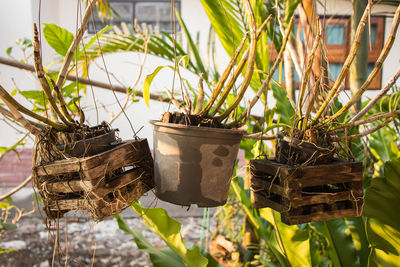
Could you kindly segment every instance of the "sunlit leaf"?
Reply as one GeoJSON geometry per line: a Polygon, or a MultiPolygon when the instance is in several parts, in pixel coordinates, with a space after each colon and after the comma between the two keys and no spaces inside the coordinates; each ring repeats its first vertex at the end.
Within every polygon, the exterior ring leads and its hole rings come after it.
{"type": "Polygon", "coordinates": [[[50,24],[44,23],[45,27],[43,29],[43,34],[45,38],[48,43],[56,52],[62,56],[65,56],[72,42],[74,37],[72,33],[71,33],[67,30],[54,24],[50,24]]]}
{"type": "Polygon", "coordinates": [[[143,98],[147,106],[149,107],[150,93],[150,87],[153,80],[160,70],[164,68],[166,66],[158,66],[153,73],[150,74],[146,76],[146,77],[143,84],[143,98]]]}
{"type": "Polygon", "coordinates": [[[201,266],[207,266],[208,261],[205,257],[201,255],[200,249],[196,246],[192,249],[188,249],[185,245],[182,237],[180,233],[181,228],[181,224],[177,221],[168,216],[167,212],[161,208],[150,208],[146,209],[141,206],[137,203],[133,203],[132,208],[136,212],[142,217],[145,222],[147,227],[153,232],[162,238],[166,243],[182,260],[186,266],[200,267],[201,266]]]}

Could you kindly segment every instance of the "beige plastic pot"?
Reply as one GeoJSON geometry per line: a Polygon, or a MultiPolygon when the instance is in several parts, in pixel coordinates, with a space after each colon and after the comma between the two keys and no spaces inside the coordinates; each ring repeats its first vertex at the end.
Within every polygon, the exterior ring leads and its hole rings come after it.
{"type": "Polygon", "coordinates": [[[188,206],[192,204],[196,204],[200,207],[215,207],[226,203],[229,188],[239,147],[240,141],[245,132],[236,130],[202,127],[198,127],[169,123],[164,123],[156,121],[150,121],[153,127],[154,139],[154,158],[155,180],[156,196],[162,200],[172,203],[180,205],[188,206]]]}

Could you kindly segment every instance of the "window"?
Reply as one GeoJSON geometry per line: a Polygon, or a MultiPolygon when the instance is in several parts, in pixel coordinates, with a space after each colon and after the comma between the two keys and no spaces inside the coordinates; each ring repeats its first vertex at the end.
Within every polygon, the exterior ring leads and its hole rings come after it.
{"type": "MultiPolygon", "coordinates": [[[[350,50],[351,41],[350,40],[350,16],[345,17],[330,17],[325,20],[325,23],[321,17],[321,23],[326,25],[326,36],[324,36],[327,52],[327,56],[329,64],[329,78],[335,80],[337,77],[350,50]]],[[[370,35],[371,39],[371,48],[368,47],[368,67],[367,76],[371,71],[375,62],[376,62],[383,47],[384,31],[384,17],[376,16],[371,17],[371,31],[370,35]]],[[[381,70],[370,85],[369,89],[381,89],[381,70]]],[[[276,59],[277,53],[271,43],[270,50],[270,57],[272,61],[276,59]]],[[[302,31],[300,39],[304,41],[304,35],[302,31]]],[[[345,87],[349,88],[349,83],[346,79],[345,87]]],[[[300,87],[298,81],[296,81],[296,87],[300,87]]],[[[297,25],[295,25],[295,33],[297,33],[297,25]]]]}
{"type": "MultiPolygon", "coordinates": [[[[94,12],[94,19],[97,32],[98,31],[107,25],[115,25],[119,26],[122,22],[126,23],[131,29],[133,26],[134,19],[136,19],[139,26],[144,23],[159,31],[171,32],[171,17],[172,7],[169,0],[151,0],[147,1],[141,0],[109,0],[110,7],[119,16],[115,16],[111,19],[101,20],[98,16],[97,12],[94,12]]],[[[94,29],[92,23],[88,23],[88,29],[89,33],[94,33],[94,29]]],[[[175,1],[175,7],[180,11],[180,1],[175,1]]],[[[180,25],[176,22],[175,24],[178,32],[180,25]]]]}

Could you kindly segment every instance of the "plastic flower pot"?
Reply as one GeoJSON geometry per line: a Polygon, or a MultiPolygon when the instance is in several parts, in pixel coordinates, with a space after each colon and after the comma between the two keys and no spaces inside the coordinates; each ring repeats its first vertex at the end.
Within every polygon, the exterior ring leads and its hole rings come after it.
{"type": "Polygon", "coordinates": [[[225,204],[227,199],[228,192],[241,139],[244,133],[243,131],[215,128],[188,126],[178,124],[150,121],[153,127],[154,139],[154,159],[156,196],[162,200],[179,205],[188,206],[192,204],[196,204],[200,207],[213,207],[225,204]]]}

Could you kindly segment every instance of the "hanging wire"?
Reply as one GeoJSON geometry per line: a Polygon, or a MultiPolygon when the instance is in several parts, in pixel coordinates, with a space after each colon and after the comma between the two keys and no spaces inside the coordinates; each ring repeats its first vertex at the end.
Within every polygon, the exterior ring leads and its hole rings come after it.
{"type": "MultiPolygon", "coordinates": [[[[82,118],[83,114],[83,112],[81,112],[80,97],[80,95],[79,90],[80,92],[78,77],[78,51],[79,45],[76,46],[75,55],[75,62],[76,72],[75,70],[76,80],[77,95],[78,101],[78,110],[80,117],[80,121],[83,125],[84,121],[84,118],[82,118]]],[[[78,0],[77,3],[76,22],[76,28],[75,35],[77,35],[78,29],[79,19],[79,15],[81,12],[81,2],[78,0]]]]}
{"type": "MultiPolygon", "coordinates": [[[[40,55],[38,56],[42,57],[42,47],[41,30],[41,0],[39,0],[38,20],[38,25],[39,23],[38,29],[39,41],[40,47],[40,51],[39,49],[40,55]]],[[[43,98],[43,105],[45,112],[47,120],[48,118],[48,112],[47,107],[45,94],[42,94],[43,98]]]]}
{"type": "Polygon", "coordinates": [[[114,89],[111,82],[110,76],[108,72],[104,57],[103,55],[101,46],[96,28],[93,17],[93,13],[92,16],[92,21],[94,30],[96,37],[97,42],[99,47],[100,53],[104,67],[109,84],[111,90],[118,104],[127,120],[134,135],[134,139],[138,139],[138,137],[136,131],[135,131],[131,121],[130,120],[120,102],[117,97],[114,89]]]}
{"type": "MultiPolygon", "coordinates": [[[[93,86],[92,84],[88,85],[90,86],[92,96],[94,105],[95,106],[96,114],[96,125],[99,125],[99,116],[98,109],[94,92],[93,86]]],[[[83,38],[81,39],[82,47],[84,52],[85,64],[87,74],[87,78],[89,82],[90,83],[91,83],[88,66],[87,55],[85,46],[83,38]]],[[[82,23],[82,8],[81,11],[81,25],[82,23]]],[[[93,16],[92,19],[93,21],[93,16]]]]}
{"type": "MultiPolygon", "coordinates": [[[[176,74],[176,71],[175,71],[178,67],[178,64],[176,50],[176,24],[175,19],[176,21],[175,14],[175,0],[172,0],[171,3],[171,14],[170,18],[171,26],[171,30],[173,42],[174,52],[174,65],[175,69],[174,72],[173,73],[172,86],[171,91],[173,96],[174,90],[176,74]]],[[[169,112],[172,101],[170,101],[168,105],[167,112],[169,112]]]]}

